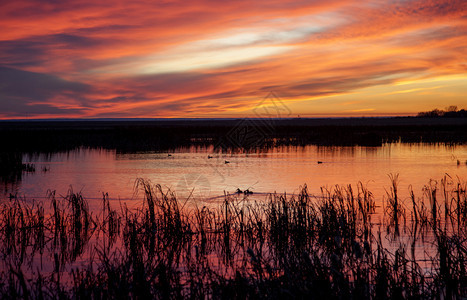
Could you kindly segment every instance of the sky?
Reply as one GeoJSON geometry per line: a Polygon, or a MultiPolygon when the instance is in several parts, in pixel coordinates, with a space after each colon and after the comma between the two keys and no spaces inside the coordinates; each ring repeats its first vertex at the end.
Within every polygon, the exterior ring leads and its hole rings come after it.
{"type": "Polygon", "coordinates": [[[167,1],[141,0],[131,1],[108,0],[98,1],[19,0],[0,2],[0,119],[71,118],[200,118],[251,117],[280,112],[280,117],[332,117],[413,115],[419,112],[455,105],[467,109],[467,0],[441,1],[372,1],[360,0],[290,1],[271,0],[265,1],[167,1]]]}

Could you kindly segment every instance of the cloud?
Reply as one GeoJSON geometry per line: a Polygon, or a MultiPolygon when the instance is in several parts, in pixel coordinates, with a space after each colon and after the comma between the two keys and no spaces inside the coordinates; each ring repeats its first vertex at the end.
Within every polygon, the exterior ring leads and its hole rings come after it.
{"type": "MultiPolygon", "coordinates": [[[[78,113],[83,111],[83,109],[70,108],[66,109],[60,108],[53,100],[58,97],[64,101],[68,99],[75,103],[79,95],[91,89],[88,85],[76,82],[67,81],[52,75],[24,71],[6,67],[0,67],[0,108],[1,114],[8,116],[14,115],[23,116],[27,114],[31,115],[46,114],[55,114],[78,113]]],[[[63,103],[59,106],[63,107],[63,103]]]]}
{"type": "Polygon", "coordinates": [[[52,35],[36,36],[22,39],[5,41],[0,41],[0,60],[8,65],[12,67],[37,67],[43,65],[50,65],[50,62],[58,59],[56,52],[62,52],[61,56],[74,60],[73,54],[77,48],[83,49],[84,50],[96,47],[105,43],[105,41],[103,40],[70,34],[54,34],[52,35]]]}
{"type": "MultiPolygon", "coordinates": [[[[309,101],[333,97],[342,103],[356,101],[364,90],[390,87],[402,81],[413,81],[465,74],[467,39],[467,2],[459,0],[416,0],[389,2],[344,0],[326,1],[207,1],[154,1],[144,0],[125,2],[80,0],[71,2],[59,1],[20,0],[0,3],[0,60],[3,66],[0,70],[0,104],[3,117],[19,117],[28,112],[37,116],[77,116],[178,117],[240,115],[248,111],[270,91],[275,91],[300,110],[297,114],[305,115],[312,107],[309,101]],[[348,99],[349,94],[354,94],[356,99],[348,99]]],[[[396,105],[378,103],[379,94],[374,94],[374,103],[366,103],[377,113],[392,113],[387,110],[396,105]]],[[[454,104],[461,106],[465,97],[458,86],[453,91],[454,104]]],[[[413,86],[422,93],[425,86],[413,86]]],[[[413,102],[422,98],[414,94],[413,102]]],[[[416,105],[410,104],[412,111],[416,105]]]]}

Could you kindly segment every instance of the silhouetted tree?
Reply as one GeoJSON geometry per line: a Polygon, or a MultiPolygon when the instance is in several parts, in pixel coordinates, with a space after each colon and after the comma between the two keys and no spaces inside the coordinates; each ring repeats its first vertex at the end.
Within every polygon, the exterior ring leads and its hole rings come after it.
{"type": "Polygon", "coordinates": [[[458,110],[458,106],[449,106],[444,109],[446,110],[435,109],[431,111],[425,112],[420,112],[416,115],[419,117],[451,117],[467,117],[467,111],[464,109],[458,110]]]}

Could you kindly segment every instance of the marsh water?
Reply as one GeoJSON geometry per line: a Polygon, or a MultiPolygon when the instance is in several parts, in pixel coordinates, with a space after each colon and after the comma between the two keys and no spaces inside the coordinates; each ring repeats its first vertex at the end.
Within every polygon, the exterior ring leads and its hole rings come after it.
{"type": "MultiPolygon", "coordinates": [[[[205,274],[217,273],[229,280],[248,265],[247,274],[254,274],[253,259],[258,255],[271,271],[273,267],[284,273],[279,264],[289,252],[291,261],[318,252],[327,269],[333,258],[342,259],[352,287],[356,262],[370,274],[381,269],[380,259],[387,256],[391,279],[408,282],[399,272],[400,262],[413,269],[413,283],[416,288],[422,280],[428,280],[423,291],[433,294],[440,293],[432,282],[446,277],[443,257],[449,253],[453,263],[448,268],[455,278],[464,278],[465,226],[467,218],[466,184],[467,172],[467,145],[391,143],[378,147],[278,147],[252,152],[218,152],[212,147],[179,148],[170,152],[119,153],[114,151],[83,148],[65,153],[24,155],[21,161],[35,166],[35,171],[23,173],[19,181],[5,185],[1,195],[1,236],[0,253],[4,258],[0,273],[5,275],[14,265],[19,282],[25,276],[31,283],[46,277],[47,289],[53,293],[83,283],[71,270],[92,270],[94,265],[98,266],[96,273],[86,273],[90,282],[98,282],[97,278],[109,278],[106,272],[114,267],[121,271],[135,262],[136,258],[143,259],[148,272],[158,272],[161,263],[169,264],[174,273],[183,275],[179,285],[187,285],[189,277],[206,286],[205,274]],[[168,189],[176,193],[176,200],[158,201],[155,210],[153,198],[165,199],[168,189]],[[398,197],[386,196],[392,193],[391,178],[398,178],[398,197]],[[355,194],[349,193],[349,188],[335,189],[326,195],[322,190],[332,190],[335,185],[346,186],[350,184],[355,194]],[[205,208],[192,210],[184,209],[186,203],[205,208]],[[372,199],[362,192],[362,185],[374,194],[372,199]],[[192,274],[187,272],[193,265],[202,268],[192,274]],[[408,187],[414,190],[413,211],[408,187]],[[147,181],[162,187],[147,189],[147,181]],[[146,187],[146,194],[136,186],[136,181],[146,187]],[[247,195],[236,193],[237,189],[251,191],[247,195]],[[354,196],[357,192],[358,206],[354,206],[354,196]],[[307,184],[309,195],[300,188],[307,184]],[[433,200],[437,190],[440,201],[433,200]],[[55,191],[55,196],[48,197],[49,191],[55,191]],[[287,198],[271,194],[287,194],[287,198]],[[435,204],[424,205],[427,200],[435,204]],[[115,257],[111,263],[107,257],[115,257]]],[[[127,283],[134,268],[124,275],[121,284],[127,283]]],[[[306,258],[297,268],[312,261],[306,258]]]]}
{"type": "Polygon", "coordinates": [[[374,194],[376,203],[380,202],[391,184],[388,174],[399,174],[399,192],[402,198],[408,196],[408,187],[412,186],[416,196],[421,194],[424,186],[432,179],[438,181],[445,176],[449,176],[455,181],[459,178],[464,181],[467,177],[467,145],[417,144],[391,143],[378,147],[321,147],[317,146],[293,147],[277,147],[259,151],[241,152],[216,152],[213,147],[198,147],[180,148],[170,152],[118,153],[114,151],[81,148],[67,153],[28,155],[23,156],[23,162],[35,164],[36,172],[23,174],[21,181],[7,187],[2,196],[7,197],[10,193],[37,199],[46,198],[48,190],[55,190],[57,195],[65,195],[71,186],[75,192],[79,191],[88,199],[102,199],[102,193],[108,193],[110,199],[130,202],[139,198],[134,192],[136,178],[143,178],[175,192],[178,199],[190,199],[203,203],[214,203],[222,199],[225,193],[234,194],[237,189],[253,191],[252,197],[261,200],[269,193],[286,193],[290,195],[298,192],[301,186],[307,185],[311,194],[321,195],[321,187],[331,188],[337,184],[342,185],[362,183],[374,194]]]}

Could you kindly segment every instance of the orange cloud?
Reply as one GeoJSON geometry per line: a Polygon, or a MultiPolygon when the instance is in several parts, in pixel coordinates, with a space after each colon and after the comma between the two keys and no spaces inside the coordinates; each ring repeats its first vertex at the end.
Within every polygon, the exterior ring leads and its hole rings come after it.
{"type": "MultiPolygon", "coordinates": [[[[318,113],[333,115],[341,112],[342,105],[359,102],[361,97],[366,97],[365,107],[372,107],[371,113],[383,115],[401,112],[416,113],[415,109],[422,106],[424,91],[444,84],[437,82],[431,87],[421,83],[430,78],[442,78],[449,84],[449,75],[466,76],[467,22],[467,3],[463,1],[406,1],[394,3],[337,0],[328,2],[318,1],[237,1],[233,2],[191,1],[187,2],[119,1],[106,2],[82,1],[53,3],[35,0],[0,3],[0,25],[3,29],[0,38],[0,118],[45,117],[158,117],[240,116],[248,113],[270,91],[274,91],[301,115],[318,113]],[[405,93],[400,90],[391,91],[391,87],[403,81],[420,82],[406,90],[420,93],[405,93]],[[395,109],[394,96],[410,94],[410,106],[395,109]]],[[[466,106],[465,94],[459,82],[448,97],[453,105],[466,106]]],[[[366,114],[368,109],[354,108],[348,112],[366,114]]]]}

